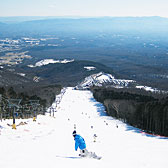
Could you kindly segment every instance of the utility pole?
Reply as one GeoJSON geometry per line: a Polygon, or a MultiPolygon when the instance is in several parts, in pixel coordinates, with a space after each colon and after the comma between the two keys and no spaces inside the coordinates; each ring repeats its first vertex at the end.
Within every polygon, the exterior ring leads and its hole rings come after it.
{"type": "Polygon", "coordinates": [[[23,99],[8,99],[8,105],[10,110],[12,110],[12,116],[13,120],[12,129],[16,129],[15,118],[16,113],[16,109],[19,109],[20,108],[20,104],[22,100],[23,99]]]}
{"type": "Polygon", "coordinates": [[[13,108],[13,114],[12,112],[13,119],[13,123],[12,128],[15,129],[16,129],[15,118],[15,105],[13,108]]]}
{"type": "Polygon", "coordinates": [[[33,121],[36,121],[37,115],[38,109],[37,111],[39,104],[40,106],[39,101],[40,100],[29,100],[30,103],[32,107],[33,111],[33,121]]]}

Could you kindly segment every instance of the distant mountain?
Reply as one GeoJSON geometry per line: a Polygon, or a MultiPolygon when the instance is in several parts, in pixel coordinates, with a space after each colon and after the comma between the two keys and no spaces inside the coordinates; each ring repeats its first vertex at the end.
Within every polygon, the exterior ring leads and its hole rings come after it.
{"type": "Polygon", "coordinates": [[[55,17],[47,17],[43,16],[45,17],[41,16],[16,16],[12,17],[0,17],[0,22],[7,23],[11,23],[9,24],[14,23],[16,23],[28,21],[39,20],[49,19],[52,18],[57,18],[55,17]]]}
{"type": "Polygon", "coordinates": [[[100,18],[79,18],[75,19],[71,18],[63,18],[45,19],[21,22],[13,24],[9,24],[6,28],[7,29],[0,28],[0,31],[3,33],[7,32],[13,34],[11,33],[15,33],[18,35],[24,35],[25,33],[36,34],[46,34],[51,33],[49,34],[60,33],[79,33],[96,32],[100,32],[104,31],[109,32],[113,31],[118,32],[129,32],[134,31],[144,33],[144,32],[148,33],[163,32],[168,32],[167,28],[168,26],[168,18],[156,17],[104,17],[100,18]]]}
{"type": "Polygon", "coordinates": [[[83,17],[79,16],[81,17],[75,16],[70,16],[72,17],[68,16],[67,17],[65,16],[14,16],[12,17],[0,17],[0,22],[7,23],[16,23],[28,21],[42,20],[53,19],[66,19],[64,18],[68,19],[66,18],[72,19],[87,18],[89,17],[83,17]]]}
{"type": "Polygon", "coordinates": [[[5,67],[1,69],[0,70],[0,86],[17,86],[15,87],[22,86],[28,86],[30,87],[36,85],[44,85],[59,84],[63,86],[75,86],[86,77],[92,74],[98,73],[98,72],[102,71],[108,73],[114,74],[112,69],[103,65],[103,64],[98,63],[89,61],[67,61],[69,60],[56,61],[48,64],[49,60],[43,60],[39,62],[36,64],[41,66],[24,66],[18,65],[10,67],[5,67]],[[94,69],[90,69],[89,67],[94,67],[94,69]]]}

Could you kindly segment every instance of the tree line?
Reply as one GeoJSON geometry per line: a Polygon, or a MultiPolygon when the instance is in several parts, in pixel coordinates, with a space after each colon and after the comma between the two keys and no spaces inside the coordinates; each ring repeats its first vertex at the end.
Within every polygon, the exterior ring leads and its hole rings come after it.
{"type": "Polygon", "coordinates": [[[113,88],[97,87],[92,87],[91,90],[95,99],[100,102],[103,103],[106,109],[107,113],[111,116],[121,120],[124,122],[129,124],[137,128],[139,128],[149,133],[161,135],[166,136],[168,136],[168,96],[160,96],[159,94],[157,99],[155,94],[155,96],[154,96],[146,94],[147,95],[141,94],[139,90],[136,91],[137,93],[127,90],[117,90],[113,88]]]}
{"type": "Polygon", "coordinates": [[[15,91],[13,87],[6,88],[2,87],[0,87],[0,94],[4,97],[8,99],[22,99],[22,103],[21,101],[22,104],[26,104],[27,101],[32,100],[39,100],[40,105],[43,105],[41,106],[46,107],[46,103],[47,103],[45,99],[41,99],[39,96],[35,95],[29,96],[27,93],[23,92],[19,93],[15,91]]]}

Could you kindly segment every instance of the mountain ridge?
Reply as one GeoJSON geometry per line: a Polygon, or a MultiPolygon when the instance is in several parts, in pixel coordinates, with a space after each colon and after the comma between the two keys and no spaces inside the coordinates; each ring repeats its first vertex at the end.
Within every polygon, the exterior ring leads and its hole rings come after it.
{"type": "Polygon", "coordinates": [[[33,20],[21,22],[18,22],[6,25],[5,28],[1,27],[0,30],[3,34],[4,35],[8,35],[5,33],[10,32],[11,32],[11,36],[14,31],[18,36],[25,34],[25,32],[31,33],[33,34],[54,33],[59,32],[70,33],[86,33],[89,31],[94,31],[98,32],[105,31],[114,31],[116,32],[121,31],[126,32],[131,31],[151,33],[157,33],[161,31],[166,32],[167,32],[168,20],[168,18],[156,17],[104,17],[100,18],[82,18],[76,19],[68,18],[64,18],[33,20]]]}

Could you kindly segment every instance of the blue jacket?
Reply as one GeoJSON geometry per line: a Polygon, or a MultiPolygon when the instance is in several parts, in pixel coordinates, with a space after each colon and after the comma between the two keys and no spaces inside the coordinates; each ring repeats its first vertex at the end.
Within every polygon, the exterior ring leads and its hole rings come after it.
{"type": "Polygon", "coordinates": [[[75,141],[75,149],[77,152],[78,147],[82,150],[86,148],[85,140],[79,135],[77,134],[74,139],[75,141]]]}

